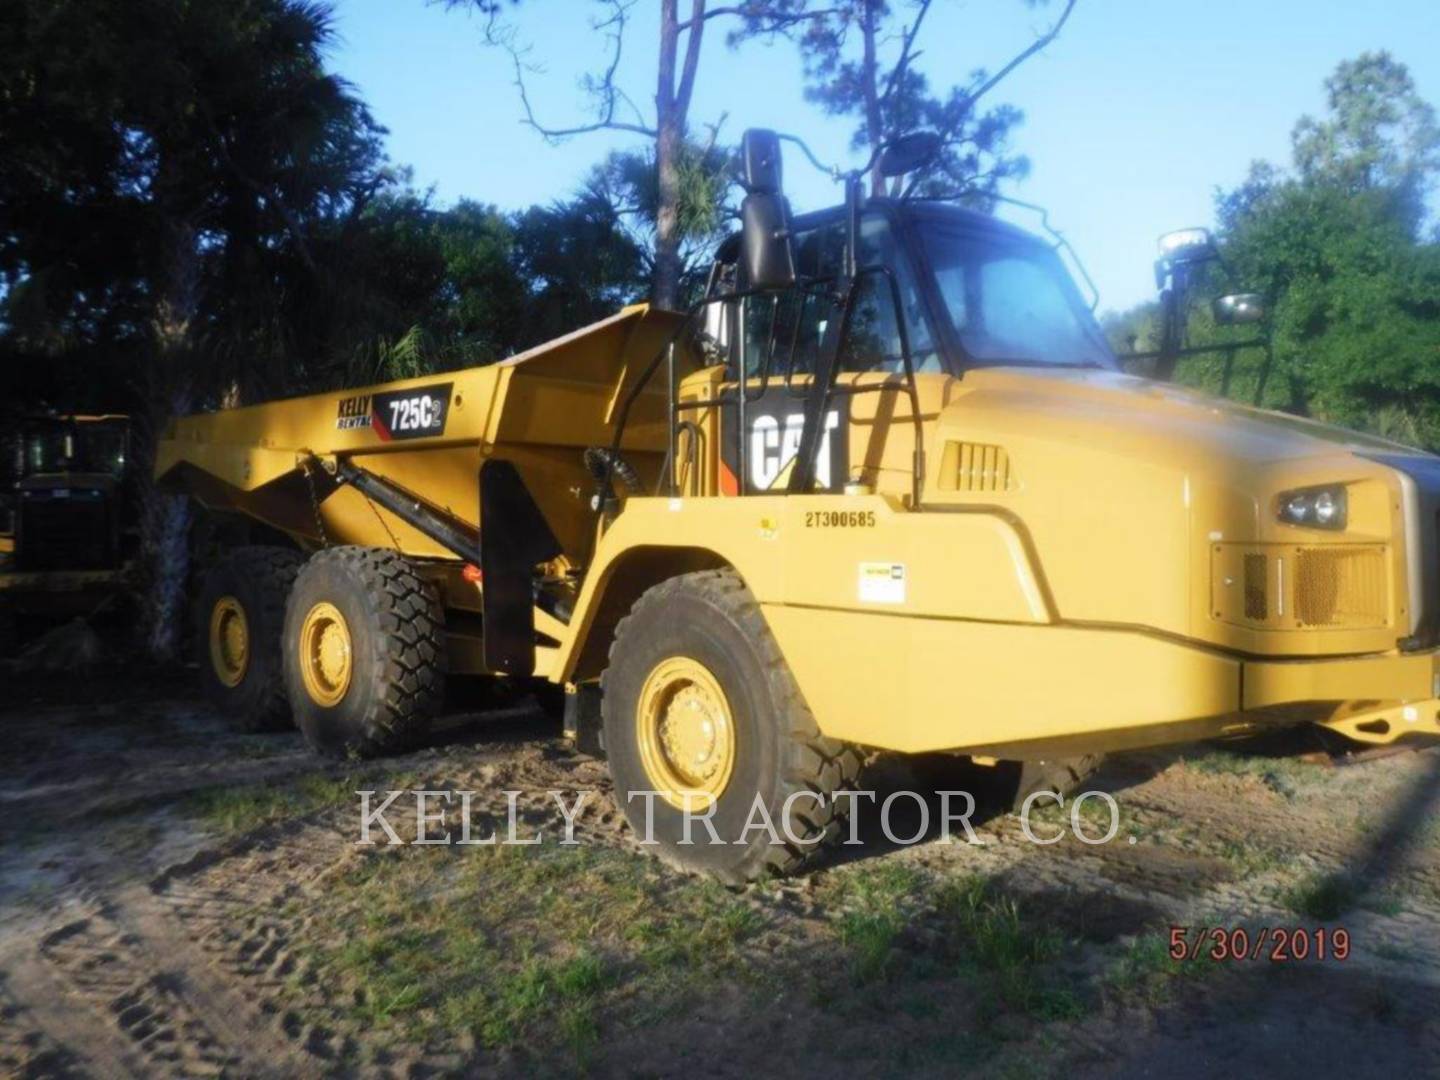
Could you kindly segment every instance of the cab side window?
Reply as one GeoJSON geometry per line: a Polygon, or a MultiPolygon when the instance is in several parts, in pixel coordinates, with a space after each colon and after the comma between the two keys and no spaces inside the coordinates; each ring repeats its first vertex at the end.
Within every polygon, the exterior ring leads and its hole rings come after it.
{"type": "Polygon", "coordinates": [[[889,275],[872,272],[861,279],[852,320],[850,345],[842,362],[842,370],[902,372],[904,368],[900,318],[908,334],[912,363],[917,372],[943,370],[912,269],[887,221],[877,217],[866,219],[862,224],[861,267],[879,265],[890,268],[900,297],[897,311],[889,275]]]}
{"type": "MultiPolygon", "coordinates": [[[[745,369],[748,376],[759,375],[773,336],[774,352],[770,374],[784,376],[793,349],[795,374],[814,373],[829,320],[835,316],[828,285],[802,285],[781,295],[753,297],[745,301],[745,369]]],[[[900,328],[887,275],[872,273],[860,279],[848,340],[839,364],[844,372],[903,371],[900,328]]],[[[913,275],[884,217],[872,216],[862,222],[860,266],[882,264],[895,272],[916,371],[942,369],[913,275]]],[[[802,283],[832,280],[843,270],[845,225],[838,222],[796,234],[796,263],[802,283]]]]}

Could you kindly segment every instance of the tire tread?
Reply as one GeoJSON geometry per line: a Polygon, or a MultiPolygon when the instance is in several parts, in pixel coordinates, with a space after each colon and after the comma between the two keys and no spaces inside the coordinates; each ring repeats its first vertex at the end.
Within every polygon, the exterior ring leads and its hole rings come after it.
{"type": "Polygon", "coordinates": [[[846,813],[828,796],[853,784],[858,779],[864,759],[859,747],[822,735],[754,596],[736,572],[727,568],[694,572],[669,578],[647,590],[617,625],[601,684],[603,696],[608,674],[625,646],[628,624],[666,606],[680,593],[698,594],[728,616],[755,646],[777,707],[774,719],[782,733],[781,806],[795,792],[810,791],[823,801],[803,800],[795,804],[789,832],[802,842],[794,844],[781,828],[781,844],[768,844],[764,859],[720,876],[730,884],[740,885],[768,873],[787,875],[803,870],[839,841],[846,813]]]}
{"type": "Polygon", "coordinates": [[[365,758],[407,746],[420,736],[443,705],[445,690],[445,661],[444,610],[434,586],[419,574],[411,562],[390,549],[354,546],[338,546],[317,551],[306,567],[334,564],[376,599],[378,622],[369,674],[374,683],[376,707],[363,716],[359,741],[348,750],[365,758]]]}
{"type": "MultiPolygon", "coordinates": [[[[242,731],[253,732],[282,730],[290,725],[290,711],[281,666],[281,637],[289,592],[304,562],[304,555],[296,550],[279,546],[252,545],[232,548],[213,570],[212,574],[231,572],[259,596],[259,611],[246,612],[247,622],[251,623],[252,663],[262,663],[269,671],[268,683],[247,707],[241,697],[215,680],[210,682],[211,697],[242,731]]],[[[195,615],[200,645],[197,658],[202,665],[209,663],[209,610],[202,610],[195,615]]],[[[200,600],[210,600],[213,590],[208,579],[200,600]]]]}

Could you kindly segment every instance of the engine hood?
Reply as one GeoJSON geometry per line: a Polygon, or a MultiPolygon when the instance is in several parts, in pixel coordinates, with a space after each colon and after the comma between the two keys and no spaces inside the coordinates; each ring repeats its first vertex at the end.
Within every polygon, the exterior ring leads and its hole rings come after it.
{"type": "Polygon", "coordinates": [[[1127,455],[1143,455],[1147,461],[1179,464],[1197,461],[1242,463],[1252,468],[1309,458],[1330,457],[1346,453],[1361,455],[1429,455],[1400,443],[1292,415],[1250,407],[1190,389],[1115,372],[1078,369],[987,368],[966,373],[954,402],[959,411],[980,410],[989,422],[1003,413],[1008,428],[1019,421],[1033,438],[1048,426],[1053,439],[1104,445],[1127,455]]]}
{"type": "Polygon", "coordinates": [[[1397,443],[1318,422],[1240,405],[1184,388],[1102,370],[996,368],[970,371],[956,383],[938,417],[928,468],[927,504],[996,507],[1022,525],[1061,620],[1144,627],[1246,652],[1290,654],[1392,649],[1414,622],[1428,535],[1412,526],[1440,511],[1422,500],[1430,485],[1414,478],[1433,466],[1440,477],[1440,459],[1397,443]],[[1292,592],[1298,564],[1279,567],[1276,560],[1317,559],[1304,553],[1338,546],[1372,557],[1388,609],[1361,630],[1302,633],[1273,619],[1248,625],[1230,614],[1245,558],[1266,559],[1292,592]],[[1286,493],[1315,486],[1344,486],[1348,507],[1345,527],[1331,531],[1282,521],[1278,509],[1286,493]]]}

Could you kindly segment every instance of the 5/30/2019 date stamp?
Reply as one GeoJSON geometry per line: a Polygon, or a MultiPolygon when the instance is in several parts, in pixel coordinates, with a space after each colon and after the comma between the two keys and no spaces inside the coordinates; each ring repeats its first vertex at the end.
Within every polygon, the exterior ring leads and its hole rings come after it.
{"type": "Polygon", "coordinates": [[[1280,927],[1251,930],[1244,928],[1170,926],[1169,957],[1178,962],[1205,958],[1218,962],[1247,960],[1280,963],[1307,961],[1343,961],[1349,958],[1351,949],[1351,933],[1343,927],[1327,928],[1280,927]]]}

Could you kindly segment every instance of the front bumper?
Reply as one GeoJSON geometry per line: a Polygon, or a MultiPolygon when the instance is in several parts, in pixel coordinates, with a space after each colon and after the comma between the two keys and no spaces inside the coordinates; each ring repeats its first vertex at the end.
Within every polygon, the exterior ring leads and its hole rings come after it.
{"type": "Polygon", "coordinates": [[[1440,736],[1440,650],[1418,653],[1324,660],[1271,661],[1245,661],[1242,666],[1242,703],[1246,713],[1306,704],[1314,708],[1313,719],[1320,725],[1356,741],[1385,745],[1407,735],[1440,736]]]}

